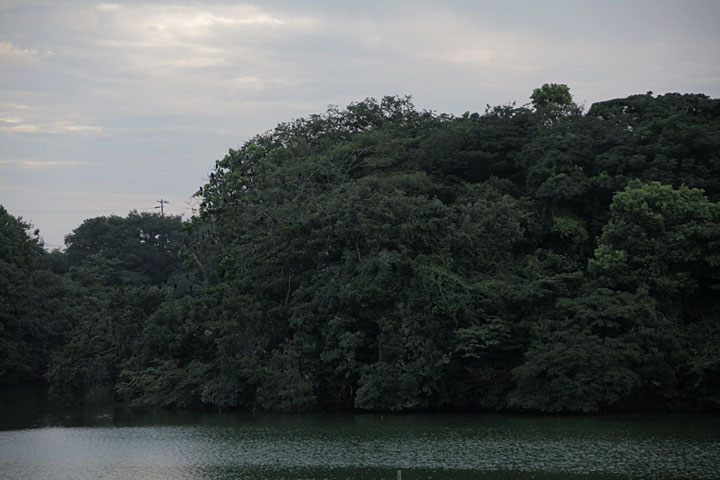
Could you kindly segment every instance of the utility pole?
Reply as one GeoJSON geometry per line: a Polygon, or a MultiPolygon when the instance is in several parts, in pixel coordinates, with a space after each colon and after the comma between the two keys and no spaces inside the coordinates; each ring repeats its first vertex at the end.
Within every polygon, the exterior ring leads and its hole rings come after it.
{"type": "Polygon", "coordinates": [[[160,205],[153,208],[159,208],[161,211],[161,216],[164,216],[164,204],[168,204],[169,202],[169,201],[162,199],[156,201],[159,203],[160,203],[160,205]]]}

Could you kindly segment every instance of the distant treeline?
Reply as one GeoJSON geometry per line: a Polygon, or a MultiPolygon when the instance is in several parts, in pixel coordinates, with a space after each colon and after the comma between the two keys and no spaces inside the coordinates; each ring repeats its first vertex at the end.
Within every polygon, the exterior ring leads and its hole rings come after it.
{"type": "Polygon", "coordinates": [[[284,124],[252,139],[220,160],[197,195],[201,211],[189,221],[143,213],[88,219],[66,238],[66,251],[45,252],[29,226],[0,207],[0,384],[47,380],[52,395],[70,401],[110,388],[119,400],[151,406],[240,408],[282,411],[367,409],[372,410],[480,409],[561,412],[664,409],[719,409],[720,401],[720,100],[697,94],[638,95],[597,103],[585,112],[574,103],[567,86],[552,84],[534,90],[529,105],[488,107],[485,112],[455,116],[416,110],[409,98],[370,99],[284,124]]]}

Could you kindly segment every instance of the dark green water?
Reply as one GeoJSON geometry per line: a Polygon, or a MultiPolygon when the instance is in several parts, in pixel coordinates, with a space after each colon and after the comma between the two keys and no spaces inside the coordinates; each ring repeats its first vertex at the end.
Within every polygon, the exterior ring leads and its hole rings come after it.
{"type": "Polygon", "coordinates": [[[381,415],[377,414],[317,414],[299,415],[211,413],[179,413],[133,410],[99,405],[81,408],[51,409],[40,396],[14,390],[0,393],[0,479],[94,479],[216,479],[395,479],[399,468],[403,479],[626,479],[707,479],[720,478],[720,415],[620,415],[593,417],[480,414],[381,415]]]}

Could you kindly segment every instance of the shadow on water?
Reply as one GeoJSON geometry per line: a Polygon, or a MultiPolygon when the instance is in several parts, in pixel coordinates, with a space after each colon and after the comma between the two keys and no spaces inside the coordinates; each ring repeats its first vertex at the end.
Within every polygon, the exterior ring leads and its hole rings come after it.
{"type": "Polygon", "coordinates": [[[8,430],[60,426],[65,427],[88,426],[112,426],[113,422],[115,405],[109,392],[102,392],[94,396],[92,400],[83,403],[67,404],[49,401],[47,393],[47,386],[43,384],[20,385],[0,388],[0,430],[8,430]]]}

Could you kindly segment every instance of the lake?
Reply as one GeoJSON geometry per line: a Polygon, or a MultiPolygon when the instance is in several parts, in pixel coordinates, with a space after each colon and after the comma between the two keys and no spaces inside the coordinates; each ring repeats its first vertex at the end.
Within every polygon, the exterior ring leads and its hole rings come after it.
{"type": "Polygon", "coordinates": [[[645,414],[589,416],[557,416],[494,414],[299,414],[295,415],[210,412],[174,412],[123,408],[105,404],[60,408],[49,406],[40,393],[17,389],[0,392],[0,477],[7,480],[82,479],[224,480],[229,479],[396,479],[399,469],[403,480],[428,479],[623,479],[711,479],[720,476],[720,416],[700,414],[645,414]]]}

